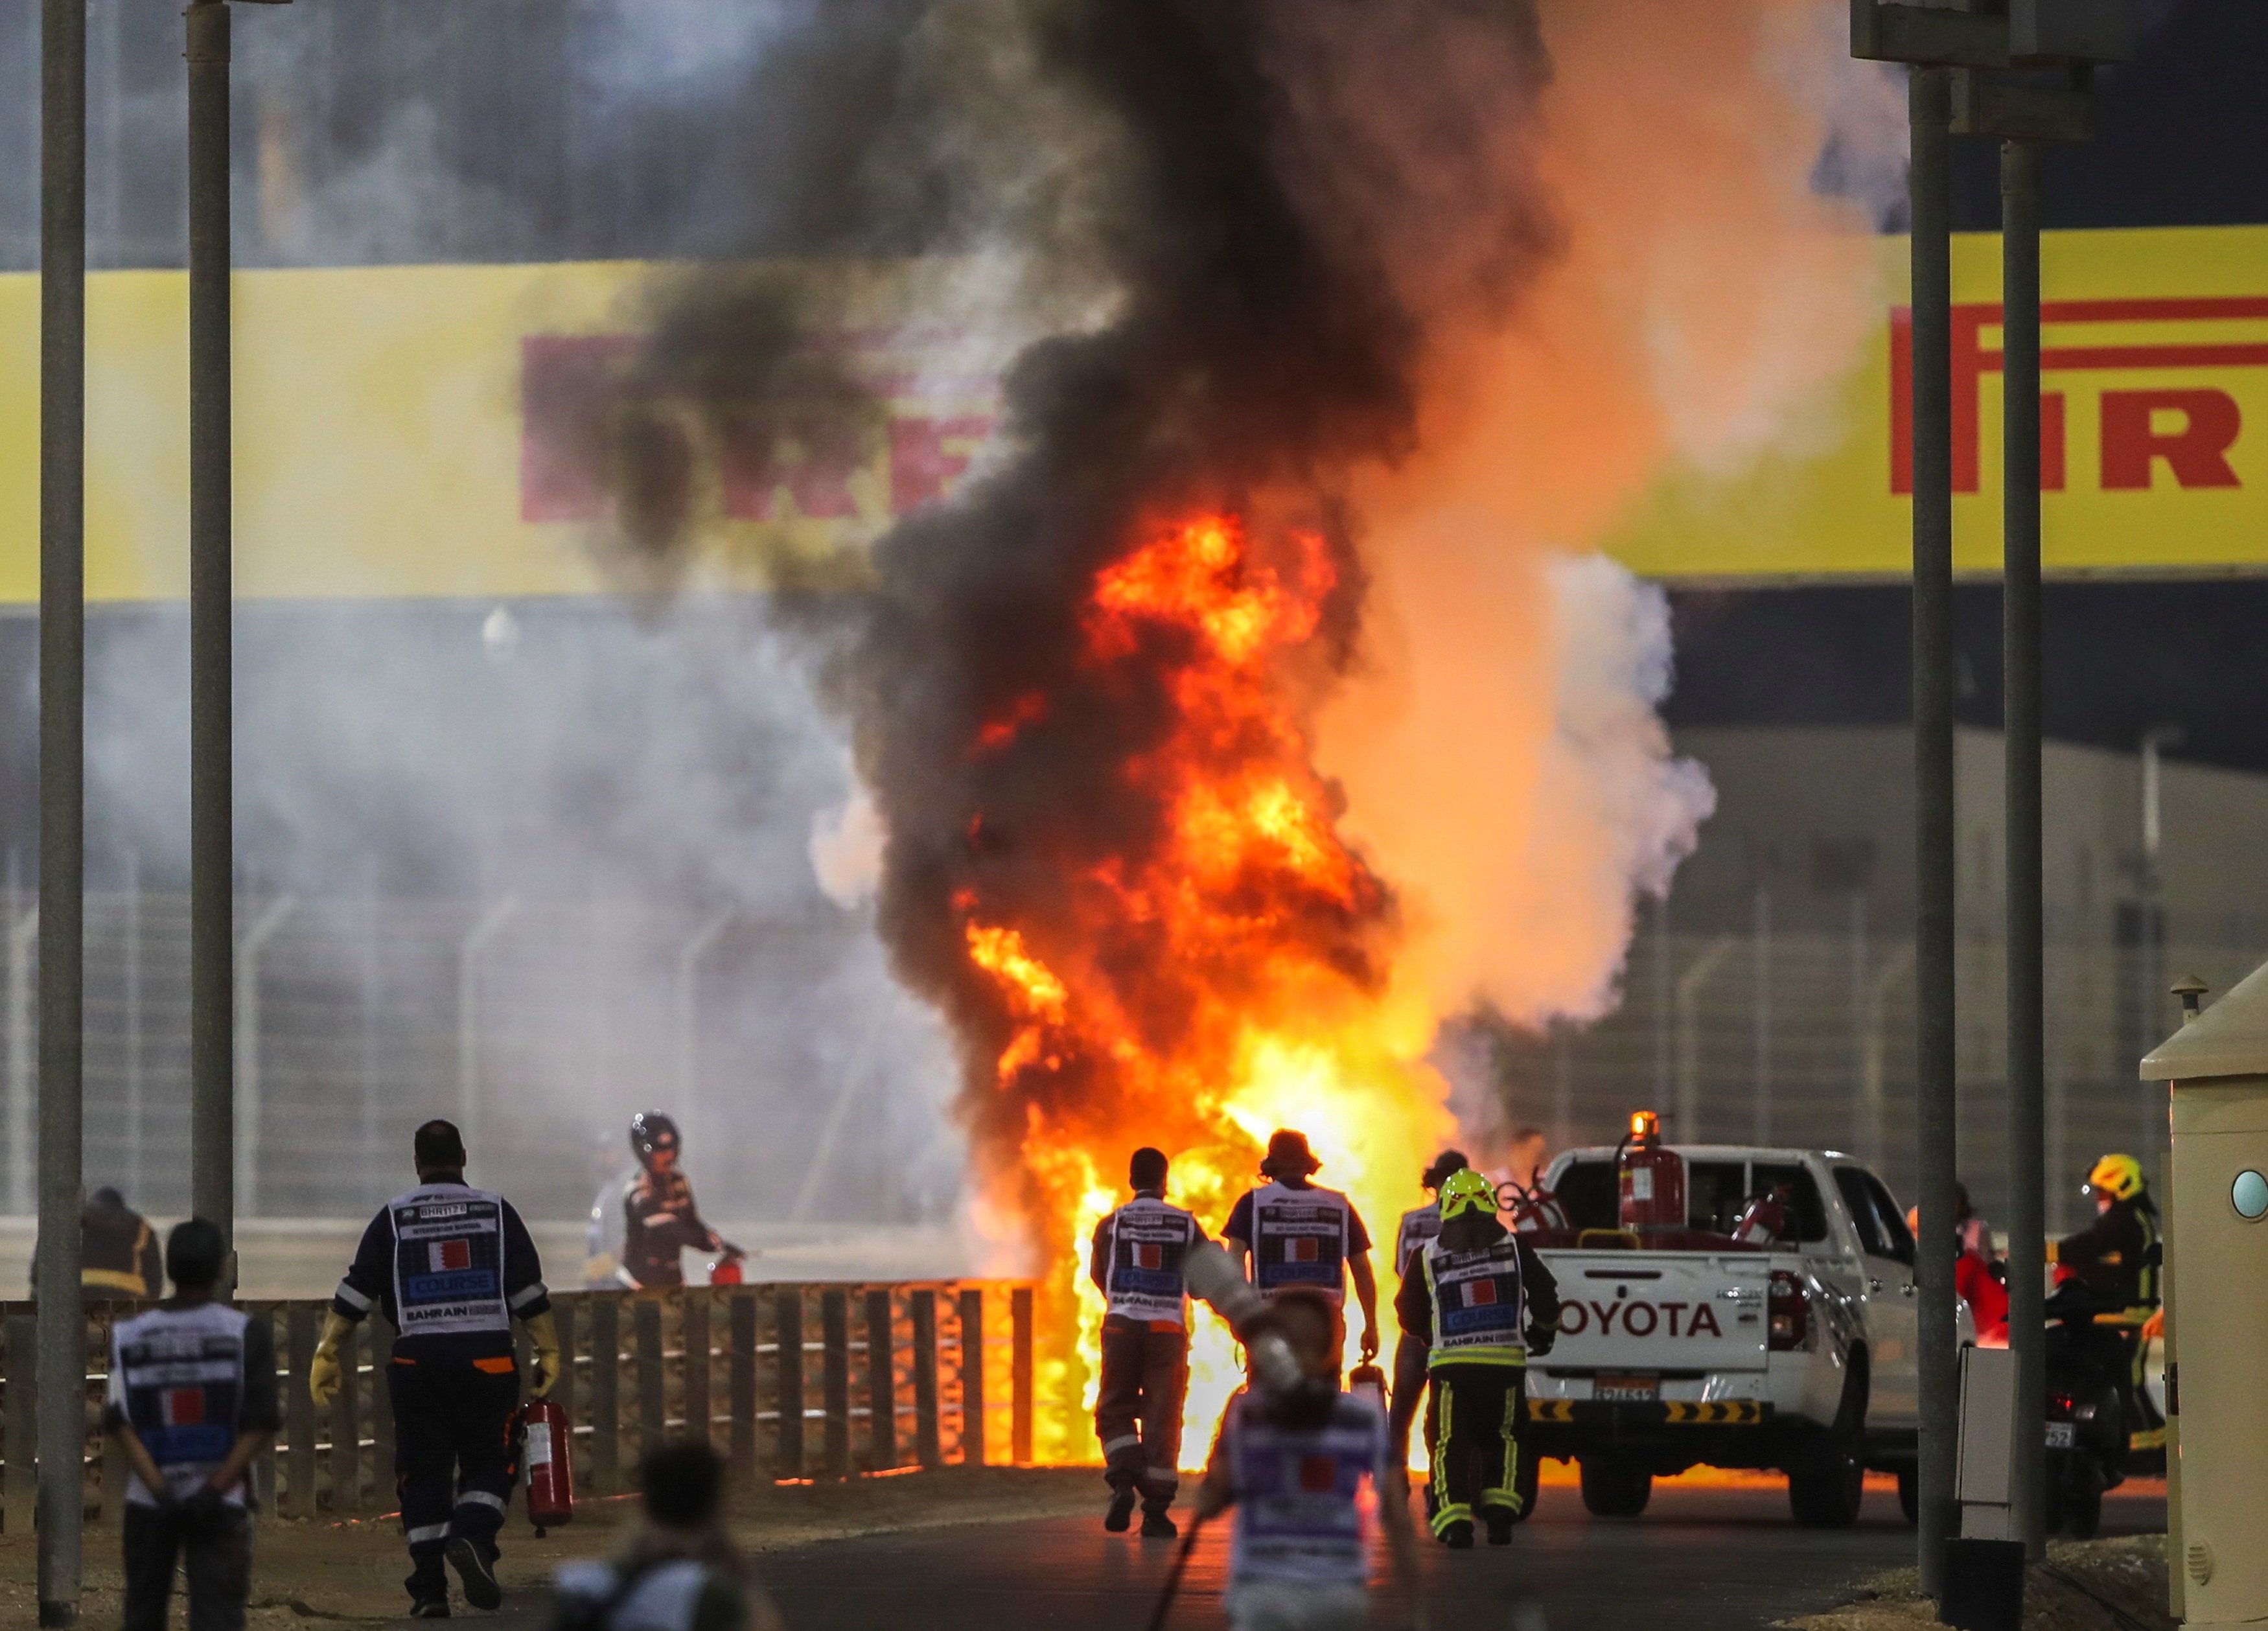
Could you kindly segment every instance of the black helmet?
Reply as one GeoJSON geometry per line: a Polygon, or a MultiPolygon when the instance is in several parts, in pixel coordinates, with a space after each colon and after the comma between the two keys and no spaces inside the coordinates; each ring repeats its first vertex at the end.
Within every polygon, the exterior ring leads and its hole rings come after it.
{"type": "Polygon", "coordinates": [[[659,1148],[677,1149],[681,1142],[678,1128],[671,1117],[656,1110],[637,1113],[630,1124],[629,1135],[630,1148],[642,1162],[648,1160],[659,1148]]]}

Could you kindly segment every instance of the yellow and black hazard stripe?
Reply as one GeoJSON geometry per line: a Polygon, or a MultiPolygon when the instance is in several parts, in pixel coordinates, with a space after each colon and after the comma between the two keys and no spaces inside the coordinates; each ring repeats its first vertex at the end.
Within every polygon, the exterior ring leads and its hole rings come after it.
{"type": "Polygon", "coordinates": [[[1747,1400],[1705,1402],[1669,1401],[1664,1405],[1666,1422],[1671,1424],[1713,1425],[1754,1425],[1764,1421],[1764,1407],[1759,1401],[1747,1400]]]}
{"type": "Polygon", "coordinates": [[[1527,1402],[1528,1421],[1534,1423],[1563,1424],[1614,1420],[1631,1424],[1655,1422],[1669,1425],[1719,1426],[1756,1426],[1770,1418],[1770,1405],[1753,1400],[1712,1401],[1645,1401],[1581,1400],[1530,1397],[1527,1402]]]}

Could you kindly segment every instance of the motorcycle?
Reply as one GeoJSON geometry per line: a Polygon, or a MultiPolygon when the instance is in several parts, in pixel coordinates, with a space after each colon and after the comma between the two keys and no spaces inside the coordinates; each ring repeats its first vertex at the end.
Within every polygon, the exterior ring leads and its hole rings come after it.
{"type": "Polygon", "coordinates": [[[2096,1324],[2095,1315],[2110,1311],[2109,1303],[2078,1282],[2069,1281],[2047,1300],[2044,1517],[2049,1532],[2091,1539],[2099,1530],[2103,1494],[2123,1483],[2126,1471],[2128,1433],[2120,1368],[2128,1363],[2124,1340],[2117,1330],[2096,1324]]]}

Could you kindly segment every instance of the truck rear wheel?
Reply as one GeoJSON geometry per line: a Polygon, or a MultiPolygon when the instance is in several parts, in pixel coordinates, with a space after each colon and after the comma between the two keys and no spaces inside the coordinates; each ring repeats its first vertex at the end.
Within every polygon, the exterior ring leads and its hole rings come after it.
{"type": "Polygon", "coordinates": [[[1580,1490],[1585,1508],[1593,1515],[1609,1517],[1636,1517],[1643,1512],[1650,1501],[1653,1473],[1616,1458],[1602,1457],[1583,1458],[1580,1463],[1580,1490]]]}
{"type": "Polygon", "coordinates": [[[1838,1528],[1852,1526],[1859,1517],[1864,1493],[1863,1439],[1869,1380],[1863,1350],[1853,1354],[1835,1420],[1804,1451],[1800,1458],[1789,1469],[1789,1495],[1792,1512],[1798,1524],[1809,1527],[1838,1528]]]}

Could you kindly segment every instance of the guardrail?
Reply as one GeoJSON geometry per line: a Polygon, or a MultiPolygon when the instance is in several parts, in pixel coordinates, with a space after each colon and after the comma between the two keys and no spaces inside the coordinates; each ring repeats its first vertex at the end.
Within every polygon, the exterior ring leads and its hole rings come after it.
{"type": "MultiPolygon", "coordinates": [[[[571,1419],[578,1495],[609,1495],[635,1488],[637,1458],[647,1446],[681,1436],[713,1442],[741,1483],[846,1478],[916,1468],[1028,1463],[1034,1416],[1033,1289],[1028,1282],[962,1281],[880,1284],[771,1284],[646,1292],[554,1292],[564,1370],[554,1394],[571,1419]]],[[[240,1305],[273,1323],[284,1425],[254,1473],[263,1513],[290,1517],[378,1515],[394,1510],[393,1425],[383,1376],[394,1334],[376,1311],[354,1332],[339,1396],[319,1411],[306,1385],[328,1299],[245,1300],[240,1305]]],[[[0,1524],[13,1533],[33,1513],[36,1442],[34,1317],[27,1302],[0,1304],[0,1524]]],[[[119,1512],[127,1478],[122,1457],[99,1432],[112,1324],[147,1305],[121,1303],[88,1305],[86,1513],[99,1521],[119,1512]]]]}

